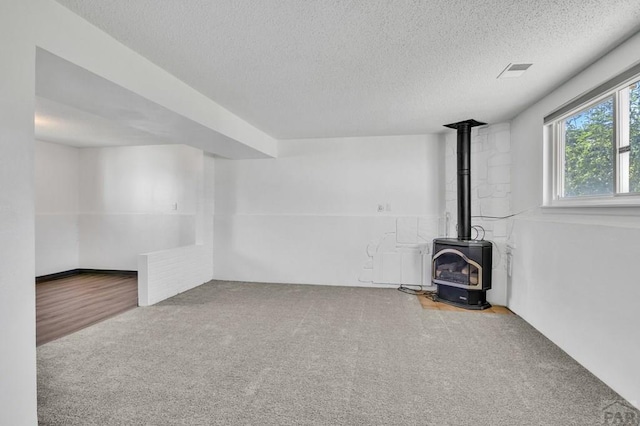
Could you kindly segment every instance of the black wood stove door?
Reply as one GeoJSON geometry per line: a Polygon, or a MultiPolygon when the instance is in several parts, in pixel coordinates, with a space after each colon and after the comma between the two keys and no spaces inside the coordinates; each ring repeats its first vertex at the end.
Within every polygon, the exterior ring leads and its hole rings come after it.
{"type": "Polygon", "coordinates": [[[458,250],[451,248],[447,248],[441,250],[435,254],[433,258],[432,273],[433,282],[437,284],[449,285],[462,288],[470,289],[482,289],[482,268],[480,264],[468,258],[465,254],[458,250]]]}

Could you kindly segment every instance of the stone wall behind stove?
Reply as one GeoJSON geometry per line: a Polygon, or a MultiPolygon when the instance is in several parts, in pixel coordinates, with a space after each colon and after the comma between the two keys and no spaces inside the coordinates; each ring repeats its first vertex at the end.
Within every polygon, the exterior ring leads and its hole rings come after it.
{"type": "MultiPolygon", "coordinates": [[[[487,294],[488,299],[492,304],[507,305],[507,276],[508,262],[507,243],[512,225],[511,219],[495,219],[476,217],[483,216],[505,217],[512,214],[511,193],[511,158],[510,123],[501,123],[493,125],[473,128],[471,135],[471,203],[472,225],[482,226],[485,231],[484,239],[494,242],[493,254],[492,289],[487,294]]],[[[445,136],[445,180],[446,186],[445,193],[444,232],[450,237],[457,237],[457,162],[456,155],[457,135],[454,130],[445,136]]],[[[472,238],[482,238],[482,232],[478,234],[472,229],[472,238]]]]}

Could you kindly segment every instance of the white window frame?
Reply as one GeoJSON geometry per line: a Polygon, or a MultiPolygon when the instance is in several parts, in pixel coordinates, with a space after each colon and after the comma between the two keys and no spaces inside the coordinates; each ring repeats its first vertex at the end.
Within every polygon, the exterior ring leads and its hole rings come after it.
{"type": "Polygon", "coordinates": [[[628,188],[628,171],[625,179],[624,173],[626,156],[627,171],[629,155],[620,151],[621,147],[629,146],[628,109],[628,91],[624,91],[634,82],[640,81],[640,62],[622,73],[599,86],[579,96],[546,116],[544,120],[545,164],[544,207],[640,207],[640,192],[636,193],[620,192],[628,188]],[[613,97],[614,126],[613,130],[614,138],[612,149],[614,156],[614,193],[610,195],[563,197],[565,147],[564,142],[565,135],[563,123],[565,119],[588,109],[610,97],[613,97]]]}

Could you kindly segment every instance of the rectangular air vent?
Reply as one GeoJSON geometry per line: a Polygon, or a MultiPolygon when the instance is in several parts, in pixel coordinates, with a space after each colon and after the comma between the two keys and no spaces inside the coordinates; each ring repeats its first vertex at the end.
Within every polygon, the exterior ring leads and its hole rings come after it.
{"type": "Polygon", "coordinates": [[[512,63],[507,66],[498,76],[497,78],[515,78],[519,77],[525,73],[532,65],[531,63],[520,63],[514,64],[512,63]]]}

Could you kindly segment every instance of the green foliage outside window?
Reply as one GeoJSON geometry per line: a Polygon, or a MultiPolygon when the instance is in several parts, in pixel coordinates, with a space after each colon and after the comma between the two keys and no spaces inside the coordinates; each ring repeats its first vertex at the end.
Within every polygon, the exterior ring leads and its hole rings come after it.
{"type": "MultiPolygon", "coordinates": [[[[592,196],[613,194],[615,190],[615,164],[614,121],[614,98],[610,97],[596,105],[564,120],[565,139],[564,186],[564,197],[592,196]]],[[[636,82],[629,87],[629,140],[631,150],[629,154],[629,193],[640,193],[640,82],[636,82]]]]}
{"type": "Polygon", "coordinates": [[[614,131],[613,98],[608,98],[607,100],[565,120],[565,158],[564,197],[599,195],[605,195],[613,193],[614,189],[613,141],[614,131]]]}
{"type": "Polygon", "coordinates": [[[640,82],[637,82],[630,87],[630,144],[631,148],[630,159],[630,177],[629,188],[630,192],[635,192],[640,193],[640,82]]]}

